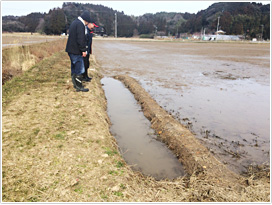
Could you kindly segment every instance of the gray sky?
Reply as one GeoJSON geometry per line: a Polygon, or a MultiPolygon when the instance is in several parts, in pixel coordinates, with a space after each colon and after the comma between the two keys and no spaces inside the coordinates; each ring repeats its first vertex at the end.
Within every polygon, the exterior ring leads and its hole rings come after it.
{"type": "MultiPolygon", "coordinates": [[[[196,13],[201,10],[207,9],[211,5],[217,1],[75,1],[75,2],[96,4],[100,4],[111,8],[118,11],[123,11],[127,15],[133,15],[137,16],[142,15],[146,13],[154,13],[163,11],[170,12],[183,12],[196,13]]],[[[2,16],[9,15],[19,16],[24,15],[30,14],[32,12],[47,12],[51,9],[57,7],[61,8],[64,1],[1,1],[1,11],[2,16]]],[[[271,1],[262,1],[263,4],[267,4],[271,1]]]]}

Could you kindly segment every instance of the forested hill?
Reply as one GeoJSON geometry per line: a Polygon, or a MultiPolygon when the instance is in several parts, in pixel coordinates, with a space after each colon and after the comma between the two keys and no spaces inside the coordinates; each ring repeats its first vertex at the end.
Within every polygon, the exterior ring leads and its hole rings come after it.
{"type": "Polygon", "coordinates": [[[200,31],[202,27],[207,29],[206,32],[212,32],[216,31],[218,21],[218,17],[220,17],[220,25],[219,29],[221,29],[227,33],[225,34],[244,35],[248,35],[251,37],[256,37],[261,33],[263,28],[263,35],[265,39],[270,38],[270,4],[262,5],[261,3],[237,2],[223,2],[219,3],[215,3],[205,10],[199,12],[191,18],[183,25],[182,30],[184,32],[189,31],[190,33],[200,31]]]}
{"type": "Polygon", "coordinates": [[[62,8],[55,8],[46,13],[32,13],[26,16],[17,17],[15,16],[2,16],[2,31],[15,32],[39,32],[49,34],[60,34],[67,31],[71,22],[85,10],[90,10],[93,21],[99,25],[105,27],[107,35],[114,35],[114,29],[115,13],[117,14],[118,28],[118,37],[129,37],[137,35],[178,35],[182,33],[186,33],[191,34],[205,29],[205,33],[213,33],[217,30],[218,17],[220,17],[219,29],[223,30],[230,35],[244,35],[249,38],[258,37],[262,34],[264,39],[270,39],[270,4],[262,5],[261,3],[239,2],[225,2],[215,3],[206,9],[198,12],[197,14],[169,12],[161,12],[154,14],[145,14],[141,16],[129,16],[124,13],[102,5],[76,3],[72,2],[62,4],[62,8]]]}

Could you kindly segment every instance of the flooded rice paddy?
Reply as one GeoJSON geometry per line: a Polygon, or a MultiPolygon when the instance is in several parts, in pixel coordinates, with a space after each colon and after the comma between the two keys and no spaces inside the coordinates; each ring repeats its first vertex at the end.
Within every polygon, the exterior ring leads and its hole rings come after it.
{"type": "Polygon", "coordinates": [[[127,74],[138,80],[146,91],[167,111],[192,131],[195,135],[217,158],[231,169],[240,173],[247,170],[248,165],[269,164],[270,157],[270,44],[238,43],[183,43],[165,42],[111,41],[94,39],[93,49],[97,60],[101,66],[105,76],[127,74]]]}

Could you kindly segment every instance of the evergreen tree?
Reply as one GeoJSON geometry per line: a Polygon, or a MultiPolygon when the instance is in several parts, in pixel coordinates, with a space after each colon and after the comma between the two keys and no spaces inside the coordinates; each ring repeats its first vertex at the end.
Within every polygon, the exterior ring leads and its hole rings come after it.
{"type": "Polygon", "coordinates": [[[45,21],[45,26],[44,30],[46,34],[51,34],[58,35],[65,31],[65,15],[63,10],[61,9],[53,9],[55,10],[50,10],[48,15],[46,16],[45,21]]]}

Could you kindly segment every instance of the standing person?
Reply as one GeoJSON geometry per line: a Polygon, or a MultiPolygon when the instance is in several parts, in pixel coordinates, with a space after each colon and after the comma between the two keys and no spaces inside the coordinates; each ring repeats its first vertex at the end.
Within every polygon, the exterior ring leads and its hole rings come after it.
{"type": "Polygon", "coordinates": [[[92,78],[91,79],[88,75],[88,69],[90,64],[89,61],[90,54],[92,54],[92,41],[93,33],[93,29],[96,25],[93,23],[89,23],[87,26],[87,32],[86,37],[87,41],[88,51],[87,50],[88,54],[82,59],[84,59],[84,63],[85,71],[83,74],[83,80],[87,82],[90,82],[92,78]]]}
{"type": "Polygon", "coordinates": [[[73,84],[76,89],[76,91],[88,92],[89,90],[88,88],[84,88],[83,84],[82,83],[83,78],[83,74],[85,71],[83,58],[84,56],[85,58],[88,53],[88,48],[86,38],[87,30],[85,26],[89,24],[91,21],[90,13],[86,10],[85,12],[71,23],[69,30],[69,35],[66,47],[66,51],[68,54],[70,58],[71,62],[71,75],[73,84]]]}

